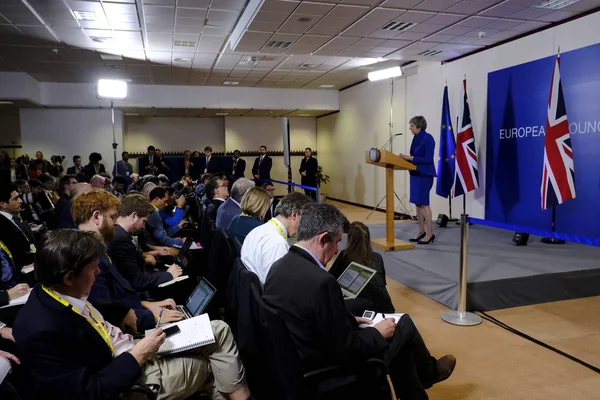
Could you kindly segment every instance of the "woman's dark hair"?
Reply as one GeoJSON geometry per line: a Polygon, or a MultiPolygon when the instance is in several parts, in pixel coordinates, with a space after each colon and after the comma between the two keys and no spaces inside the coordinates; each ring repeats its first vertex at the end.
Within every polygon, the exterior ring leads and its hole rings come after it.
{"type": "Polygon", "coordinates": [[[361,222],[355,221],[350,224],[348,231],[348,243],[345,252],[350,261],[353,261],[372,268],[374,264],[373,255],[373,251],[370,242],[370,233],[368,227],[361,222]]]}
{"type": "Polygon", "coordinates": [[[101,154],[96,152],[92,152],[89,156],[89,161],[92,163],[97,163],[101,161],[102,159],[102,158],[101,154]]]}
{"type": "Polygon", "coordinates": [[[38,282],[44,285],[53,286],[62,284],[64,275],[72,271],[77,275],[89,264],[103,255],[106,249],[101,237],[97,233],[71,229],[60,229],[62,230],[50,231],[43,236],[41,243],[35,257],[35,277],[38,282]]]}
{"type": "Polygon", "coordinates": [[[427,124],[426,119],[422,116],[416,116],[412,118],[411,118],[409,122],[409,124],[411,124],[415,125],[416,128],[425,131],[427,128],[427,124]]]}

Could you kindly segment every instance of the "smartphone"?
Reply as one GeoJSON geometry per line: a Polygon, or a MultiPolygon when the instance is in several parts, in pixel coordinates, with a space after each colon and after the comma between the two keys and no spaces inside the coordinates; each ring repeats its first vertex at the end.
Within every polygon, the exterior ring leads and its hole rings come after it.
{"type": "Polygon", "coordinates": [[[181,332],[180,328],[176,325],[174,325],[170,327],[163,330],[163,331],[166,335],[167,338],[181,332]]]}
{"type": "Polygon", "coordinates": [[[362,317],[371,320],[373,320],[376,314],[374,311],[365,310],[362,317]]]}

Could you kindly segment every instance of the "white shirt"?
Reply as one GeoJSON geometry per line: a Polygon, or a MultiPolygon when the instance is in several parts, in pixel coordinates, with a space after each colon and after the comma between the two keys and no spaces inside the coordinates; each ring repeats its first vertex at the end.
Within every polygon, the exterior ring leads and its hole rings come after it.
{"type": "Polygon", "coordinates": [[[287,240],[287,230],[280,221],[275,218],[262,225],[252,230],[246,237],[242,246],[241,253],[241,259],[246,268],[256,274],[263,286],[265,282],[271,266],[288,252],[289,248],[287,240]],[[284,236],[278,227],[284,232],[284,236]]]}
{"type": "Polygon", "coordinates": [[[10,171],[10,180],[13,182],[17,180],[16,175],[16,169],[11,168],[10,171]]]}
{"type": "Polygon", "coordinates": [[[95,323],[89,314],[86,304],[90,307],[95,317],[99,319],[110,336],[111,342],[115,351],[113,357],[117,357],[122,354],[130,350],[134,347],[134,341],[132,336],[128,334],[124,334],[120,329],[105,321],[103,317],[87,300],[79,299],[60,293],[60,296],[68,302],[87,319],[92,323],[95,323]]]}

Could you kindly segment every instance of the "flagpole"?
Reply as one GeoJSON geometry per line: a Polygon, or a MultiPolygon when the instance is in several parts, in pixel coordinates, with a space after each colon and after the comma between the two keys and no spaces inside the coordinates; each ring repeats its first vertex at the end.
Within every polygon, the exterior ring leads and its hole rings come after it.
{"type": "MultiPolygon", "coordinates": [[[[449,203],[449,222],[456,222],[458,225],[459,223],[459,219],[457,218],[453,218],[452,215],[452,197],[451,193],[448,197],[449,203]]],[[[455,126],[457,130],[458,128],[459,120],[459,116],[456,117],[457,121],[456,125],[455,126]]],[[[455,170],[455,175],[454,179],[456,179],[456,172],[455,170]]],[[[453,137],[454,136],[454,132],[452,132],[453,137]]],[[[463,209],[463,213],[465,213],[464,211],[463,209]]]]}
{"type": "MultiPolygon", "coordinates": [[[[555,245],[560,244],[565,244],[565,241],[563,240],[552,238],[546,238],[541,238],[541,242],[547,244],[551,244],[555,245]]],[[[552,232],[555,232],[556,206],[552,206],[552,215],[551,228],[552,232]]]]}

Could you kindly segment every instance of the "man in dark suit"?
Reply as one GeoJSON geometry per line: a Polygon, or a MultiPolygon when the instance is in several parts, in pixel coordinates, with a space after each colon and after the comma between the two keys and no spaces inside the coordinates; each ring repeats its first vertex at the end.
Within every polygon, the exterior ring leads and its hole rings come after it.
{"type": "Polygon", "coordinates": [[[260,155],[256,158],[252,169],[252,173],[255,180],[262,180],[260,181],[270,180],[271,178],[270,174],[272,166],[272,160],[267,154],[266,156],[267,148],[264,144],[260,148],[260,155]]]}
{"type": "MultiPolygon", "coordinates": [[[[174,310],[176,304],[170,299],[159,302],[145,301],[143,295],[139,294],[121,274],[114,263],[116,261],[103,252],[98,264],[99,272],[92,286],[88,299],[96,307],[108,303],[120,303],[132,310],[136,319],[133,328],[142,332],[153,327],[159,318],[161,308],[165,308],[162,320],[176,321],[182,318],[181,314],[174,310]]],[[[120,201],[113,195],[105,191],[94,191],[79,195],[73,200],[72,212],[74,221],[80,230],[91,232],[101,236],[106,241],[112,240],[115,235],[115,224],[118,214],[117,208],[120,201]]]]}
{"type": "Polygon", "coordinates": [[[265,281],[263,297],[267,303],[279,310],[296,346],[304,367],[310,369],[333,365],[359,363],[374,357],[382,358],[388,366],[391,379],[397,396],[403,399],[427,399],[426,388],[449,377],[454,368],[456,359],[449,355],[437,360],[431,356],[414,324],[408,315],[403,315],[397,325],[392,317],[373,325],[370,320],[350,315],[346,310],[341,289],[336,279],[324,268],[338,251],[338,244],[342,237],[345,217],[335,206],[323,203],[309,203],[303,210],[297,233],[297,244],[289,249],[289,253],[273,264],[265,281]],[[357,327],[363,323],[373,326],[364,328],[357,327]]]}
{"type": "MultiPolygon", "coordinates": [[[[301,176],[301,184],[305,186],[317,187],[317,180],[316,175],[318,167],[318,162],[316,158],[312,157],[312,152],[311,148],[305,148],[305,158],[302,159],[301,165],[299,169],[301,176]]],[[[316,191],[307,189],[305,189],[305,194],[310,197],[314,200],[316,200],[316,191]]]]}
{"type": "Polygon", "coordinates": [[[209,221],[212,222],[212,226],[214,227],[216,223],[217,214],[218,208],[222,206],[229,196],[228,187],[224,183],[222,179],[216,178],[211,178],[211,179],[206,186],[205,192],[209,201],[208,206],[206,210],[206,216],[209,221]]]}
{"type": "Polygon", "coordinates": [[[29,180],[30,161],[30,158],[28,154],[23,154],[21,157],[17,158],[17,179],[29,180]]]}
{"type": "Polygon", "coordinates": [[[178,175],[181,176],[186,177],[191,176],[193,181],[193,178],[198,176],[197,167],[196,169],[195,163],[191,160],[191,156],[192,154],[190,150],[185,150],[184,153],[184,159],[182,163],[182,167],[181,170],[178,175]]]}
{"type": "Polygon", "coordinates": [[[118,215],[115,236],[108,244],[108,253],[121,274],[137,292],[143,292],[156,287],[162,283],[167,282],[181,275],[182,271],[178,265],[174,264],[165,272],[145,272],[145,260],[142,253],[137,249],[133,241],[133,236],[141,232],[154,208],[142,195],[134,195],[125,196],[118,207],[118,215]]]}
{"type": "Polygon", "coordinates": [[[71,213],[71,208],[72,192],[74,185],[78,183],[74,175],[64,175],[59,181],[59,199],[55,206],[55,210],[56,228],[59,229],[66,228],[75,229],[76,228],[71,213]]]}
{"type": "Polygon", "coordinates": [[[19,356],[28,368],[34,398],[78,399],[83,400],[118,398],[136,382],[158,385],[159,398],[186,399],[201,389],[209,388],[211,398],[222,396],[234,399],[247,399],[250,395],[237,349],[228,325],[221,321],[210,322],[216,343],[184,352],[183,356],[153,357],[167,337],[160,327],[138,342],[104,319],[103,315],[86,300],[91,291],[98,269],[99,260],[104,253],[105,247],[96,233],[73,230],[61,230],[48,233],[36,259],[36,278],[40,283],[32,292],[27,303],[20,311],[14,324],[13,331],[19,356]]]}
{"type": "Polygon", "coordinates": [[[267,182],[262,185],[262,186],[267,192],[271,200],[270,199],[270,204],[264,220],[266,222],[275,217],[275,210],[278,204],[279,204],[279,200],[275,196],[275,187],[273,183],[271,182],[267,182]]]}
{"type": "Polygon", "coordinates": [[[160,158],[156,157],[155,150],[154,146],[150,145],[147,149],[147,155],[143,157],[140,161],[140,174],[141,176],[149,174],[154,175],[158,175],[159,168],[161,164],[160,158]]]}
{"type": "Polygon", "coordinates": [[[82,160],[81,156],[77,155],[73,155],[73,166],[67,168],[67,170],[66,174],[75,176],[76,180],[79,182],[87,182],[87,178],[84,172],[84,168],[82,164],[82,160]]]}
{"type": "Polygon", "coordinates": [[[231,180],[233,183],[240,178],[245,177],[246,161],[240,157],[240,153],[241,154],[239,150],[235,150],[233,153],[233,160],[231,180]]]}
{"type": "Polygon", "coordinates": [[[31,229],[28,224],[21,221],[18,215],[21,209],[22,201],[18,194],[18,188],[13,184],[0,187],[0,239],[6,246],[12,254],[14,262],[18,265],[23,266],[27,266],[33,263],[36,250],[35,237],[31,229]]]}
{"type": "Polygon", "coordinates": [[[244,195],[250,188],[255,186],[254,182],[245,178],[237,180],[232,186],[230,197],[224,202],[222,206],[218,207],[216,218],[216,226],[217,228],[226,230],[234,217],[241,214],[240,204],[244,195]]]}
{"type": "Polygon", "coordinates": [[[212,174],[218,172],[218,162],[216,158],[212,154],[213,150],[211,146],[205,146],[204,150],[205,157],[202,160],[201,169],[205,175],[207,173],[212,174]]]}

